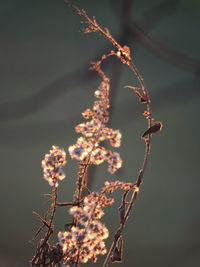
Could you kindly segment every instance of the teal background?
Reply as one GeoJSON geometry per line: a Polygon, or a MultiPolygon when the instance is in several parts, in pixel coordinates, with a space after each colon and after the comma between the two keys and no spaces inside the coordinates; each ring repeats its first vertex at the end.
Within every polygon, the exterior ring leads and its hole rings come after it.
{"type": "MultiPolygon", "coordinates": [[[[87,71],[90,62],[100,53],[104,53],[111,48],[106,40],[94,34],[84,35],[80,31],[80,18],[61,1],[1,0],[0,18],[0,133],[1,191],[0,195],[1,211],[0,266],[5,267],[17,266],[22,267],[27,266],[36,248],[29,243],[40,224],[32,215],[33,209],[41,214],[46,210],[45,199],[41,194],[49,192],[50,188],[42,176],[41,161],[43,157],[49,150],[52,144],[65,148],[76,142],[77,135],[73,127],[82,121],[81,112],[90,107],[94,99],[93,93],[99,81],[96,75],[87,71]]],[[[124,258],[121,266],[150,267],[195,267],[200,265],[200,220],[199,129],[200,81],[199,77],[200,63],[199,49],[200,45],[199,31],[200,23],[199,16],[200,4],[198,0],[185,1],[135,0],[129,13],[137,23],[165,46],[172,48],[177,53],[170,55],[162,46],[160,52],[152,45],[143,40],[130,39],[128,44],[131,48],[134,60],[144,77],[151,96],[154,117],[164,123],[163,131],[153,137],[151,156],[139,197],[124,231],[124,258]],[[182,60],[186,54],[190,59],[182,60]],[[181,57],[176,58],[178,52],[181,57]]],[[[117,60],[112,60],[105,66],[113,84],[112,99],[113,106],[111,124],[114,129],[120,129],[123,135],[122,146],[118,150],[123,158],[124,166],[120,172],[112,176],[107,171],[107,165],[104,164],[95,170],[92,186],[94,190],[98,190],[106,180],[134,181],[143,157],[144,146],[139,137],[147,127],[142,116],[143,106],[138,104],[131,90],[122,87],[130,84],[137,85],[135,78],[125,66],[121,66],[117,60]]],[[[108,27],[113,35],[118,40],[121,31],[120,16],[122,1],[86,1],[74,1],[79,6],[85,8],[90,15],[95,15],[100,25],[108,27]]],[[[59,187],[59,201],[71,201],[73,194],[77,168],[75,160],[71,161],[68,155],[68,163],[65,169],[67,177],[59,187]]],[[[118,224],[117,209],[120,195],[116,193],[117,203],[106,211],[107,215],[102,218],[110,230],[111,239],[118,224]]],[[[63,225],[70,217],[65,209],[57,211],[57,231],[62,230],[63,225]]],[[[102,256],[96,265],[101,266],[102,256]]]]}

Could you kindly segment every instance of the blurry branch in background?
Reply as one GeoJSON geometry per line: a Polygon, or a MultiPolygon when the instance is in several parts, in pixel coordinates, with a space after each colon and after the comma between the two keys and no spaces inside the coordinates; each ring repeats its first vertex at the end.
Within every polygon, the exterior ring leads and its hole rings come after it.
{"type": "MultiPolygon", "coordinates": [[[[52,136],[55,136],[57,132],[66,132],[65,138],[71,139],[71,133],[67,132],[67,126],[79,121],[80,117],[79,113],[74,113],[68,120],[52,121],[45,122],[39,123],[40,122],[19,125],[15,125],[1,124],[1,138],[0,143],[2,147],[12,147],[21,148],[29,146],[39,147],[41,144],[48,145],[51,138],[46,136],[46,131],[52,133],[52,136]],[[38,136],[37,142],[35,138],[32,138],[32,142],[30,144],[30,136],[38,136]]],[[[154,111],[158,112],[165,108],[171,108],[177,106],[178,104],[183,105],[190,101],[200,97],[200,89],[199,91],[200,82],[198,78],[187,78],[160,88],[152,92],[151,96],[154,102],[154,111]]],[[[123,118],[120,123],[122,127],[131,121],[138,120],[138,117],[136,116],[141,108],[137,105],[133,105],[133,100],[128,97],[127,99],[119,102],[118,107],[118,112],[123,118]]],[[[116,124],[116,122],[112,121],[116,124]]]]}
{"type": "MultiPolygon", "coordinates": [[[[148,29],[148,30],[153,28],[160,24],[164,19],[169,17],[169,16],[174,14],[177,10],[182,0],[164,0],[166,1],[157,2],[155,6],[153,5],[145,11],[144,12],[142,15],[142,17],[138,23],[140,25],[145,25],[148,29]]],[[[134,15],[133,18],[134,20],[134,15]]]]}
{"type": "MultiPolygon", "coordinates": [[[[48,145],[49,140],[46,135],[46,131],[51,131],[53,137],[58,132],[66,132],[65,138],[71,139],[70,133],[67,133],[67,125],[71,124],[75,121],[79,122],[80,114],[74,114],[70,119],[66,120],[55,121],[38,123],[33,123],[24,125],[13,125],[1,124],[1,138],[0,143],[2,147],[11,147],[22,148],[27,146],[32,147],[32,146],[37,147],[41,145],[48,145]],[[34,142],[34,138],[30,144],[30,136],[41,136],[37,138],[37,142],[34,142]]],[[[200,97],[200,89],[199,91],[200,81],[197,79],[188,78],[183,80],[170,84],[165,87],[162,87],[152,93],[151,95],[154,102],[154,111],[158,112],[159,111],[165,108],[171,108],[179,104],[185,104],[189,101],[200,97]],[[189,91],[189,97],[187,96],[189,91]]],[[[140,108],[137,104],[133,106],[133,103],[132,99],[128,98],[126,100],[119,102],[118,112],[123,118],[120,124],[122,126],[126,125],[129,122],[139,118],[135,115],[139,112],[140,108]]]]}
{"type": "Polygon", "coordinates": [[[178,51],[167,45],[159,40],[155,39],[152,35],[144,30],[135,22],[133,22],[129,29],[130,32],[137,41],[138,41],[144,46],[148,49],[152,50],[153,52],[165,60],[177,66],[182,68],[195,74],[199,74],[200,70],[200,62],[178,51]]]}
{"type": "MultiPolygon", "coordinates": [[[[120,24],[120,32],[117,38],[122,44],[124,43],[129,44],[136,40],[144,46],[144,47],[163,59],[165,61],[198,75],[200,70],[200,62],[183,53],[180,52],[154,37],[149,32],[150,28],[154,27],[166,17],[173,13],[176,9],[181,1],[165,1],[145,12],[140,20],[141,23],[136,22],[131,12],[131,6],[135,1],[128,0],[124,1],[120,0],[121,1],[112,1],[114,11],[119,18],[120,24]],[[140,24],[145,24],[148,23],[148,30],[146,30],[140,24]]],[[[0,104],[0,122],[5,122],[22,118],[27,116],[43,108],[53,102],[57,98],[67,93],[73,85],[73,90],[78,87],[79,84],[87,82],[92,79],[96,79],[96,75],[89,71],[86,64],[78,69],[80,70],[64,75],[62,78],[55,81],[45,87],[35,94],[29,97],[15,101],[0,104]]],[[[107,45],[94,56],[95,60],[107,51],[109,46],[107,45]]],[[[109,68],[112,69],[112,63],[105,62],[104,67],[105,69],[109,68]]]]}

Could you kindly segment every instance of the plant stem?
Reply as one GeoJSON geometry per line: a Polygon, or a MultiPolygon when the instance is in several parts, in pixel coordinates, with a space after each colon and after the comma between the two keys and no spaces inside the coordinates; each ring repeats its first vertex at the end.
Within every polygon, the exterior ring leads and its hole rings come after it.
{"type": "MultiPolygon", "coordinates": [[[[120,238],[122,232],[125,226],[125,224],[128,219],[132,208],[134,204],[136,199],[137,199],[138,193],[137,191],[133,191],[131,198],[131,199],[127,208],[126,213],[124,217],[124,219],[115,234],[114,239],[104,262],[103,267],[107,267],[109,263],[110,259],[111,256],[119,238],[120,238]]],[[[151,145],[150,142],[150,137],[149,139],[146,143],[146,147],[145,151],[144,158],[141,170],[139,171],[138,176],[136,183],[136,184],[139,189],[142,182],[142,179],[147,165],[148,159],[150,152],[151,145]]]]}

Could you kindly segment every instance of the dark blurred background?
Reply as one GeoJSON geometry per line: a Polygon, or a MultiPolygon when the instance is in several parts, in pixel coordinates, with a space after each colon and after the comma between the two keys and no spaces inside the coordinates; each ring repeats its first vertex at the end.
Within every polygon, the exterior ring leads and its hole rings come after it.
{"type": "MultiPolygon", "coordinates": [[[[118,0],[96,1],[88,0],[82,1],[78,0],[74,3],[85,8],[90,15],[95,15],[100,25],[108,27],[113,35],[121,44],[130,46],[135,63],[144,77],[151,96],[154,116],[156,120],[161,120],[164,125],[164,130],[153,137],[152,152],[139,198],[124,231],[124,258],[122,266],[149,267],[192,267],[200,266],[200,211],[199,138],[200,72],[199,35],[200,21],[200,0],[118,0]]],[[[42,193],[48,193],[50,188],[42,176],[41,161],[43,157],[54,143],[66,149],[70,145],[75,143],[78,136],[74,131],[74,126],[82,121],[81,112],[90,107],[94,99],[93,94],[99,80],[96,74],[88,70],[89,62],[111,49],[110,43],[95,34],[83,35],[80,31],[80,18],[61,1],[46,0],[1,0],[0,19],[0,74],[0,103],[1,211],[0,266],[5,267],[17,266],[26,267],[34,252],[35,246],[29,243],[40,224],[32,214],[33,209],[42,215],[47,208],[42,193]]],[[[118,149],[124,161],[123,169],[112,177],[108,172],[106,163],[91,172],[90,182],[93,190],[98,190],[106,179],[134,181],[142,160],[144,149],[140,136],[147,127],[142,116],[143,106],[139,105],[136,98],[131,90],[122,86],[138,84],[126,66],[122,66],[115,58],[104,65],[107,74],[111,77],[112,87],[112,97],[111,124],[114,129],[120,129],[123,135],[122,146],[118,149]]],[[[67,177],[59,187],[59,201],[68,201],[72,199],[76,174],[76,161],[71,161],[68,156],[69,163],[66,168],[67,177]]],[[[117,212],[118,200],[102,219],[111,230],[111,238],[118,225],[117,212]]],[[[57,216],[57,231],[62,230],[64,224],[69,218],[67,211],[60,209],[57,216]]],[[[102,256],[96,265],[101,266],[102,256]]]]}

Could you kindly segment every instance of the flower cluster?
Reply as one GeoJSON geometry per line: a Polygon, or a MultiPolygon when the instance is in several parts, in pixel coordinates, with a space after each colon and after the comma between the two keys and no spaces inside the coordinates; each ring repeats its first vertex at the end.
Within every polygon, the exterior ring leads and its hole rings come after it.
{"type": "Polygon", "coordinates": [[[63,171],[62,170],[63,165],[67,164],[66,163],[66,155],[65,151],[56,146],[52,146],[52,148],[49,153],[45,155],[44,160],[42,160],[42,166],[44,175],[44,179],[47,180],[50,186],[54,186],[57,187],[58,185],[58,180],[63,180],[65,177],[65,175],[63,171]]]}
{"type": "Polygon", "coordinates": [[[109,233],[107,228],[99,220],[104,214],[102,207],[104,207],[113,204],[113,199],[108,198],[103,194],[99,194],[94,192],[85,197],[80,206],[75,206],[70,209],[70,213],[73,215],[74,219],[77,223],[73,226],[67,231],[58,233],[59,244],[62,248],[63,253],[64,257],[64,266],[73,266],[75,262],[85,263],[89,260],[96,262],[98,254],[106,254],[106,249],[104,239],[108,238],[109,233]]]}
{"type": "Polygon", "coordinates": [[[109,107],[109,93],[110,87],[108,78],[104,76],[104,78],[97,90],[95,92],[95,96],[98,100],[94,102],[93,109],[86,109],[82,114],[83,118],[87,120],[91,118],[91,120],[80,124],[75,127],[75,131],[82,134],[84,136],[77,139],[77,143],[69,147],[69,152],[71,157],[81,161],[88,158],[90,164],[98,165],[105,161],[109,162],[108,163],[108,169],[112,174],[122,166],[122,161],[120,156],[118,152],[113,152],[100,145],[101,142],[107,140],[109,141],[111,146],[115,147],[119,147],[121,142],[121,134],[119,130],[114,130],[105,126],[109,119],[109,115],[108,111],[109,107]]]}

